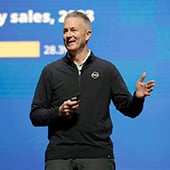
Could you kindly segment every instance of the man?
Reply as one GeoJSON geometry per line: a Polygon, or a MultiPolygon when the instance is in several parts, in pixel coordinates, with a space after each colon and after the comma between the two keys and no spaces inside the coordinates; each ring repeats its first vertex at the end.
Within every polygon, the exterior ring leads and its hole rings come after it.
{"type": "Polygon", "coordinates": [[[110,101],[112,101],[117,109],[125,115],[133,118],[139,115],[143,108],[144,98],[150,95],[154,85],[154,81],[143,82],[146,76],[146,72],[142,74],[141,78],[137,81],[136,88],[134,95],[131,95],[126,86],[126,85],[119,72],[113,64],[97,57],[89,50],[87,45],[92,33],[91,28],[91,24],[87,16],[79,12],[71,12],[65,17],[63,32],[63,37],[65,46],[68,52],[64,57],[48,65],[44,68],[38,83],[32,105],[30,116],[30,118],[34,126],[48,126],[48,132],[49,144],[46,151],[45,160],[46,161],[45,166],[46,170],[115,170],[115,166],[112,142],[110,138],[112,131],[112,125],[109,110],[110,101]]]}

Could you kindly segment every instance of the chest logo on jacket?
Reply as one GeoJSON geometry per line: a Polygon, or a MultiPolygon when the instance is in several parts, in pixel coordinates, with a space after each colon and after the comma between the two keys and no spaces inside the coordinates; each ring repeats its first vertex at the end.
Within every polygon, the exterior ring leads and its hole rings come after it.
{"type": "Polygon", "coordinates": [[[99,72],[95,71],[91,73],[91,77],[94,79],[98,79],[100,75],[99,72]]]}

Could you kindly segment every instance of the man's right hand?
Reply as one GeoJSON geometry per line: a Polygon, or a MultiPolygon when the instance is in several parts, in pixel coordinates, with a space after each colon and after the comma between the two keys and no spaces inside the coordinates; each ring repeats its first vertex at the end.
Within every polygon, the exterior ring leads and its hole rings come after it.
{"type": "Polygon", "coordinates": [[[78,101],[74,101],[68,100],[66,101],[62,102],[64,103],[59,107],[59,116],[62,117],[68,118],[72,116],[74,114],[75,114],[79,106],[80,102],[78,99],[78,101]]]}

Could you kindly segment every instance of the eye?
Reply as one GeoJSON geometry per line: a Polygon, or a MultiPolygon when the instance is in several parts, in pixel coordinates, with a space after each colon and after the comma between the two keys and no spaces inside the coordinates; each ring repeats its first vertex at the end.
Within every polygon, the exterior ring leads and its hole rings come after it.
{"type": "Polygon", "coordinates": [[[68,32],[68,30],[66,29],[64,29],[63,32],[64,33],[68,32]]]}
{"type": "Polygon", "coordinates": [[[71,30],[72,32],[76,32],[79,31],[75,28],[72,28],[71,30]]]}

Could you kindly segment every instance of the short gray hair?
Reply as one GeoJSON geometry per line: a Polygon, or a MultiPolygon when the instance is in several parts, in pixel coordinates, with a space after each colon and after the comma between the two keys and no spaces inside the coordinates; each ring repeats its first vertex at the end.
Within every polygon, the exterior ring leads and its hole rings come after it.
{"type": "Polygon", "coordinates": [[[73,11],[73,12],[68,13],[65,18],[64,21],[65,23],[65,20],[69,18],[70,17],[81,18],[83,21],[85,25],[86,30],[87,29],[90,29],[91,31],[91,22],[89,18],[86,16],[88,15],[86,15],[82,12],[77,11],[73,11]]]}

